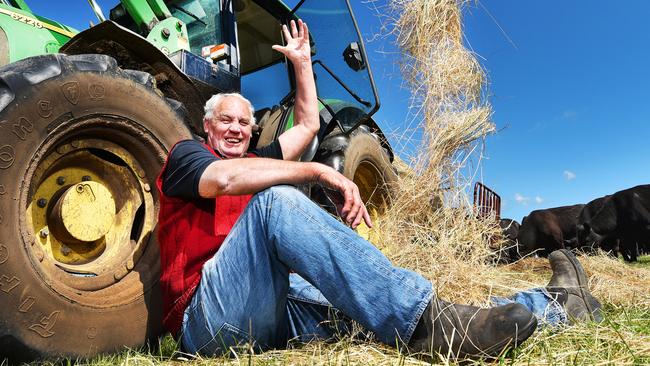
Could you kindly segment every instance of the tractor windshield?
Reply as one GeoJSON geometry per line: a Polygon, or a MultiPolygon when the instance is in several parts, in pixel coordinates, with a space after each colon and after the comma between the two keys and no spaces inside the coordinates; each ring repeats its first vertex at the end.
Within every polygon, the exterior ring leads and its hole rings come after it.
{"type": "MultiPolygon", "coordinates": [[[[281,31],[279,20],[252,0],[241,0],[234,3],[234,7],[236,15],[240,60],[239,70],[242,75],[249,73],[276,63],[282,60],[282,55],[272,50],[271,46],[275,44],[282,44],[281,31]]],[[[200,55],[202,47],[225,43],[222,39],[221,18],[219,1],[211,0],[175,0],[168,3],[169,9],[173,16],[187,24],[188,34],[192,53],[200,55]]]]}
{"type": "Polygon", "coordinates": [[[335,112],[344,130],[353,128],[376,111],[379,103],[361,40],[347,0],[287,0],[283,3],[279,1],[257,1],[268,9],[273,4],[279,4],[285,8],[284,15],[279,15],[281,9],[277,8],[275,17],[251,0],[238,1],[240,5],[237,14],[242,78],[242,91],[248,96],[252,96],[255,105],[261,107],[269,106],[272,100],[278,100],[289,92],[291,87],[286,79],[286,65],[278,62],[283,60],[281,54],[272,50],[270,45],[282,43],[279,19],[297,16],[308,23],[312,42],[312,57],[319,98],[335,112]],[[284,3],[289,7],[298,6],[293,16],[284,3]],[[266,88],[259,87],[265,84],[266,88]]]}
{"type": "Polygon", "coordinates": [[[254,1],[237,1],[235,5],[237,25],[240,59],[240,73],[244,75],[256,70],[266,67],[283,60],[283,55],[271,49],[273,44],[283,44],[281,33],[281,25],[278,19],[254,1]]]}
{"type": "Polygon", "coordinates": [[[296,11],[297,16],[306,21],[315,44],[315,53],[312,57],[316,76],[319,97],[330,104],[339,104],[337,110],[341,109],[342,105],[363,112],[364,116],[358,116],[342,121],[345,129],[351,128],[364,117],[370,115],[376,111],[379,103],[375,91],[374,85],[363,49],[363,44],[347,1],[343,0],[305,0],[296,11]]]}
{"type": "Polygon", "coordinates": [[[191,52],[197,55],[201,55],[201,50],[203,46],[216,45],[222,43],[221,36],[220,6],[219,1],[211,0],[181,0],[168,3],[168,7],[173,16],[182,21],[187,25],[188,34],[190,43],[191,52]]]}

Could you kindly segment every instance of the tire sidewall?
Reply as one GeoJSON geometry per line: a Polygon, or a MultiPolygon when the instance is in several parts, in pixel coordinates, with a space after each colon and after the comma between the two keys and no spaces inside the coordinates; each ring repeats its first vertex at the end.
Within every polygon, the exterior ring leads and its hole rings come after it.
{"type": "Polygon", "coordinates": [[[365,163],[370,163],[377,169],[383,181],[378,184],[385,185],[389,188],[398,179],[394,169],[391,164],[389,156],[381,145],[377,137],[373,134],[361,131],[356,131],[351,137],[348,145],[344,152],[343,174],[349,179],[353,180],[359,166],[365,163]]]}
{"type": "MultiPolygon", "coordinates": [[[[161,165],[166,153],[177,140],[191,137],[181,120],[164,100],[151,89],[131,79],[118,68],[110,68],[105,71],[81,71],[73,67],[64,56],[56,55],[61,65],[61,72],[33,85],[26,82],[11,84],[15,99],[0,112],[0,258],[0,305],[3,310],[0,316],[0,335],[8,335],[32,351],[35,357],[84,356],[116,350],[123,345],[136,346],[160,330],[160,304],[154,303],[159,295],[156,286],[159,264],[150,258],[158,253],[155,235],[151,236],[143,257],[149,258],[122,280],[133,282],[142,278],[142,294],[129,302],[118,306],[97,308],[80,304],[53,290],[53,285],[39,274],[38,265],[28,253],[29,247],[34,245],[34,233],[30,231],[24,221],[30,180],[23,181],[27,168],[37,164],[46,145],[54,146],[61,141],[54,141],[49,137],[63,131],[68,131],[66,137],[73,135],[83,136],[85,118],[108,116],[129,120],[159,144],[163,153],[153,158],[161,165]]],[[[136,146],[123,146],[130,150],[145,153],[146,149],[136,146]]],[[[11,356],[22,357],[12,353],[21,351],[0,349],[11,356]]],[[[156,176],[148,174],[146,178],[154,186],[156,176]]],[[[112,129],[108,121],[103,128],[112,129]]]]}

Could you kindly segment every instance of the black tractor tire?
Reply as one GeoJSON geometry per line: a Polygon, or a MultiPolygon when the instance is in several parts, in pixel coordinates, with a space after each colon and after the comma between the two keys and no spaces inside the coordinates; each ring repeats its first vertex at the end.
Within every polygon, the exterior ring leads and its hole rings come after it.
{"type": "MultiPolygon", "coordinates": [[[[361,197],[373,219],[381,215],[387,207],[391,204],[398,177],[395,169],[392,165],[388,153],[381,143],[379,137],[366,126],[361,126],[348,136],[337,130],[325,138],[314,160],[321,162],[334,168],[351,180],[358,186],[361,197]]],[[[313,196],[318,203],[330,212],[335,213],[335,208],[323,194],[320,190],[316,190],[313,196]]],[[[368,233],[359,231],[366,239],[370,239],[368,233]]]]}
{"type": "Polygon", "coordinates": [[[348,147],[344,150],[343,173],[344,175],[355,182],[359,188],[363,200],[369,210],[375,208],[382,209],[391,202],[392,186],[397,182],[397,175],[390,161],[389,155],[381,145],[378,137],[374,134],[366,132],[362,129],[357,133],[352,135],[348,147]]]}
{"type": "Polygon", "coordinates": [[[159,198],[154,184],[168,153],[175,142],[192,136],[183,121],[183,109],[180,103],[166,99],[157,91],[153,77],[145,72],[120,69],[113,58],[102,55],[65,55],[57,54],[30,58],[0,68],[0,310],[0,360],[6,358],[13,362],[67,358],[78,359],[140,346],[156,340],[162,331],[160,290],[158,286],[160,263],[156,232],[159,198]],[[74,211],[62,211],[60,201],[76,188],[95,202],[110,203],[108,209],[93,205],[86,217],[74,211]],[[67,232],[74,228],[65,223],[66,218],[90,227],[100,222],[102,238],[86,240],[67,232]],[[103,221],[93,216],[100,213],[109,217],[103,221]]]}

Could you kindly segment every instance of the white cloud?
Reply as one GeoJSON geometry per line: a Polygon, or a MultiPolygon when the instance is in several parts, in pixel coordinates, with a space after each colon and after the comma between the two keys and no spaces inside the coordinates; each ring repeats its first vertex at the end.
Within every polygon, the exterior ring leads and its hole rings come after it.
{"type": "Polygon", "coordinates": [[[525,196],[519,193],[515,193],[514,198],[515,201],[521,205],[526,206],[533,201],[537,204],[541,204],[544,200],[541,196],[537,195],[533,198],[525,196]]]}
{"type": "Polygon", "coordinates": [[[565,110],[562,114],[561,118],[565,120],[570,119],[575,119],[578,113],[576,111],[572,110],[565,110]]]}
{"type": "Polygon", "coordinates": [[[516,202],[523,205],[527,205],[530,200],[530,198],[528,197],[526,197],[518,193],[515,193],[514,198],[516,202]]]}
{"type": "Polygon", "coordinates": [[[570,181],[576,178],[576,174],[574,172],[567,170],[566,169],[563,173],[564,176],[567,181],[570,181]]]}

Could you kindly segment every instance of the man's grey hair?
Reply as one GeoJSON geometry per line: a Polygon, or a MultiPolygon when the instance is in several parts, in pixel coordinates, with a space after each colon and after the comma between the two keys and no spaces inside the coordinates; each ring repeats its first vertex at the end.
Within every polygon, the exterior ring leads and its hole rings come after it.
{"type": "Polygon", "coordinates": [[[220,93],[212,96],[206,103],[204,107],[204,120],[211,120],[214,116],[214,112],[217,107],[219,107],[223,100],[228,97],[234,97],[239,99],[245,103],[248,107],[250,112],[250,120],[252,124],[255,124],[256,122],[254,115],[254,108],[251,102],[240,94],[238,93],[220,93]]]}

